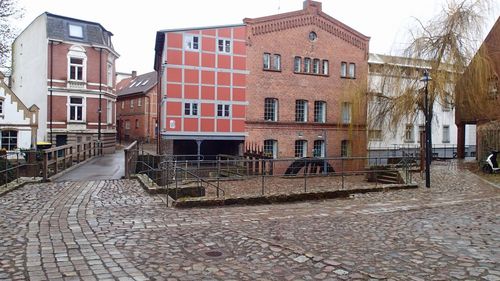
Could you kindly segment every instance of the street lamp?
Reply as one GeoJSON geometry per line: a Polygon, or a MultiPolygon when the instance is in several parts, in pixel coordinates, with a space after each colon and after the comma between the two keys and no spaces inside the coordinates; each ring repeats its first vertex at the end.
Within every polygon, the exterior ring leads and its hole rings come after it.
{"type": "Polygon", "coordinates": [[[431,118],[431,113],[428,96],[428,83],[433,79],[429,75],[428,71],[424,69],[423,76],[420,80],[425,83],[425,96],[424,105],[425,127],[425,171],[426,187],[430,189],[430,164],[432,155],[431,154],[431,122],[430,124],[431,118]]]}
{"type": "MultiPolygon", "coordinates": [[[[323,140],[323,159],[324,157],[323,166],[323,173],[325,176],[328,172],[327,171],[327,139],[326,130],[323,130],[321,135],[318,135],[318,139],[319,138],[323,140]]],[[[321,153],[320,151],[320,155],[321,157],[321,153]]]]}

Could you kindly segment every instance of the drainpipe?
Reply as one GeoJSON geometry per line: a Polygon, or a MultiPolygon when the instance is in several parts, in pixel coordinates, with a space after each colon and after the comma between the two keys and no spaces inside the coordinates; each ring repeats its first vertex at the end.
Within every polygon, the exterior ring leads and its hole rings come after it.
{"type": "Polygon", "coordinates": [[[147,120],[147,141],[149,144],[150,136],[150,122],[151,104],[151,100],[150,98],[146,93],[145,97],[148,101],[148,105],[146,114],[147,120]]]}
{"type": "Polygon", "coordinates": [[[51,56],[50,63],[50,101],[49,99],[50,106],[49,104],[50,108],[49,132],[50,138],[49,142],[52,143],[53,135],[53,47],[54,43],[51,39],[50,44],[51,44],[50,49],[50,58],[51,56]]]}
{"type": "Polygon", "coordinates": [[[102,151],[101,134],[101,127],[102,107],[102,59],[102,48],[100,48],[99,51],[99,98],[98,117],[98,147],[100,155],[102,155],[102,151]]]}

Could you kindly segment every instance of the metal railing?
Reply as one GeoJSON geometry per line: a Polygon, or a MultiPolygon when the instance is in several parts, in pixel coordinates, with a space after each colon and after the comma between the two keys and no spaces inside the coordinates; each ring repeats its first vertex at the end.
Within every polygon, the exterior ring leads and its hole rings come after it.
{"type": "Polygon", "coordinates": [[[263,196],[273,194],[282,194],[329,191],[333,190],[373,188],[379,186],[382,182],[382,178],[392,177],[395,182],[402,183],[412,183],[411,168],[418,168],[419,160],[409,156],[397,157],[390,166],[383,163],[382,159],[375,159],[366,157],[338,158],[269,159],[246,159],[224,155],[220,155],[216,160],[182,161],[169,157],[154,167],[141,162],[143,169],[137,173],[146,174],[176,200],[184,196],[192,197],[196,196],[231,198],[243,196],[263,196]]]}
{"type": "Polygon", "coordinates": [[[125,167],[125,177],[126,179],[130,179],[131,174],[134,174],[136,170],[137,161],[139,149],[137,140],[136,142],[135,140],[134,142],[124,149],[125,167]]]}

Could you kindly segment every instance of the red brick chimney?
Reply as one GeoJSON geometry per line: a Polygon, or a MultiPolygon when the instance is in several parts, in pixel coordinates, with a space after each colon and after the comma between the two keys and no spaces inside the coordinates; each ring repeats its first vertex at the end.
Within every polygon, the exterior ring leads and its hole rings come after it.
{"type": "Polygon", "coordinates": [[[138,77],[137,76],[137,71],[133,70],[132,73],[132,78],[138,77]]]}
{"type": "Polygon", "coordinates": [[[317,12],[321,12],[322,10],[322,3],[317,1],[307,0],[305,0],[303,3],[303,9],[306,10],[310,9],[312,10],[316,10],[317,12]]]}

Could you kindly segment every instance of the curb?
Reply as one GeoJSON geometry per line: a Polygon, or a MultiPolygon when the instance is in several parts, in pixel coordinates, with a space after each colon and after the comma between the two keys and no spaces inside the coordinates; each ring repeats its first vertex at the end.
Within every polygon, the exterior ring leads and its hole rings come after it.
{"type": "Polygon", "coordinates": [[[321,192],[316,192],[292,194],[284,194],[264,196],[241,197],[237,198],[229,198],[225,199],[221,198],[191,198],[174,201],[172,205],[177,208],[215,207],[219,206],[242,205],[259,205],[264,204],[287,203],[313,200],[336,199],[348,198],[354,194],[360,194],[378,192],[384,192],[396,190],[413,189],[418,188],[418,185],[414,184],[410,184],[408,185],[388,185],[380,187],[365,189],[340,190],[321,192]]]}

